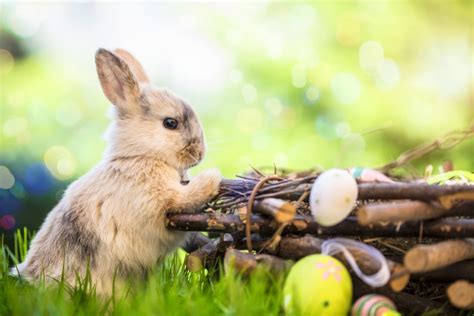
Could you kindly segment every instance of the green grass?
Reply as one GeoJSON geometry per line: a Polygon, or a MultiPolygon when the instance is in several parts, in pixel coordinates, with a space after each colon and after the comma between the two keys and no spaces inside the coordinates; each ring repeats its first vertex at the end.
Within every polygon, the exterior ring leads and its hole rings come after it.
{"type": "MultiPolygon", "coordinates": [[[[171,255],[151,273],[148,280],[140,284],[131,285],[127,294],[106,299],[97,297],[89,276],[77,280],[76,287],[72,288],[60,280],[56,284],[48,286],[41,282],[33,285],[9,274],[9,268],[14,264],[24,259],[32,234],[25,229],[16,231],[13,249],[7,247],[0,237],[0,316],[35,315],[177,315],[286,315],[282,309],[284,276],[274,276],[264,269],[256,270],[250,278],[244,278],[235,272],[223,273],[221,268],[215,271],[194,273],[188,271],[183,264],[184,252],[180,250],[171,255]]],[[[433,310],[423,314],[429,316],[443,315],[443,311],[433,310]]],[[[460,312],[459,315],[474,315],[468,312],[460,312]]]]}
{"type": "Polygon", "coordinates": [[[103,314],[122,315],[278,315],[283,314],[281,305],[282,297],[283,278],[272,276],[264,270],[259,271],[249,279],[243,279],[234,273],[225,274],[218,272],[212,273],[191,273],[184,268],[182,261],[183,255],[178,252],[170,256],[164,263],[155,269],[147,282],[131,288],[126,297],[115,297],[108,300],[100,299],[94,295],[94,290],[87,278],[80,280],[78,287],[73,289],[61,282],[54,286],[47,286],[43,283],[32,285],[9,275],[9,264],[23,258],[28,246],[29,235],[26,230],[17,233],[15,237],[15,247],[11,250],[2,244],[0,250],[0,315],[99,315],[103,314]]]}

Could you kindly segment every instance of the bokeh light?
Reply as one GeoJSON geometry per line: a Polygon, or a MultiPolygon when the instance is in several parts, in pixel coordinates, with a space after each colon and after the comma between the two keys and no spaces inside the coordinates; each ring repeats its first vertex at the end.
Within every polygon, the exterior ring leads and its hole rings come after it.
{"type": "Polygon", "coordinates": [[[291,130],[296,126],[298,122],[298,116],[294,109],[295,108],[293,108],[289,106],[284,106],[282,109],[281,113],[271,122],[274,126],[279,128],[280,129],[285,130],[291,133],[288,135],[292,135],[291,130]]]}
{"type": "Polygon", "coordinates": [[[353,74],[347,73],[337,73],[333,78],[331,84],[331,89],[334,96],[337,101],[342,104],[351,104],[355,103],[359,99],[361,92],[361,87],[360,82],[353,74]]]}
{"type": "Polygon", "coordinates": [[[370,40],[362,44],[359,50],[359,59],[360,67],[365,71],[369,73],[375,72],[379,64],[383,62],[384,58],[384,50],[381,44],[375,41],[370,40]]]}
{"type": "Polygon", "coordinates": [[[307,78],[306,73],[306,67],[302,64],[296,64],[292,69],[291,76],[292,74],[292,82],[293,86],[297,88],[301,88],[305,86],[307,78]]]}
{"type": "Polygon", "coordinates": [[[18,199],[24,199],[26,196],[25,191],[23,185],[19,182],[17,181],[14,186],[10,189],[10,192],[18,199]]]}
{"type": "Polygon", "coordinates": [[[25,190],[28,194],[35,195],[41,195],[46,193],[52,188],[55,183],[54,179],[49,171],[46,167],[42,162],[38,162],[30,165],[26,168],[22,177],[22,182],[25,190]]]}
{"type": "Polygon", "coordinates": [[[0,190],[0,214],[3,214],[17,211],[21,208],[22,204],[20,199],[16,198],[10,191],[2,190],[0,190]]]}
{"type": "Polygon", "coordinates": [[[13,215],[9,214],[7,214],[1,217],[0,218],[0,228],[2,228],[6,230],[12,230],[15,226],[16,221],[13,215]]]}
{"type": "Polygon", "coordinates": [[[77,163],[75,158],[71,152],[67,148],[63,146],[52,146],[45,152],[44,157],[44,161],[46,165],[51,172],[57,179],[64,180],[69,178],[74,175],[77,167],[77,163]]]}
{"type": "Polygon", "coordinates": [[[312,102],[312,103],[317,101],[320,97],[320,91],[317,87],[313,86],[311,86],[306,90],[305,95],[308,101],[312,102]]]}
{"type": "Polygon", "coordinates": [[[343,137],[350,133],[350,127],[347,122],[340,122],[335,125],[335,129],[336,133],[339,137],[343,137]]]}
{"type": "Polygon", "coordinates": [[[11,13],[12,14],[7,15],[7,24],[12,31],[17,35],[25,38],[33,36],[39,29],[44,16],[40,6],[36,5],[18,4],[20,5],[15,6],[11,13]]]}
{"type": "Polygon", "coordinates": [[[15,183],[15,179],[13,175],[7,167],[5,166],[0,165],[0,189],[10,189],[15,183]]]}
{"type": "Polygon", "coordinates": [[[379,87],[383,89],[389,89],[394,87],[399,82],[400,78],[400,71],[398,66],[396,62],[390,59],[385,59],[377,65],[376,74],[376,82],[379,87]]]}
{"type": "Polygon", "coordinates": [[[80,120],[82,117],[82,111],[79,106],[75,103],[71,102],[66,102],[62,104],[61,104],[56,111],[56,118],[57,122],[64,126],[73,126],[77,124],[80,120]]]}
{"type": "Polygon", "coordinates": [[[273,116],[277,116],[281,113],[283,109],[283,105],[278,98],[273,97],[267,99],[264,106],[266,110],[269,114],[273,116]]]}
{"type": "Polygon", "coordinates": [[[8,119],[4,122],[3,127],[3,132],[5,136],[10,137],[17,137],[27,132],[28,128],[28,121],[26,118],[22,117],[14,117],[9,119],[8,119]]]}
{"type": "Polygon", "coordinates": [[[332,140],[337,139],[339,135],[337,129],[337,123],[334,122],[328,118],[324,117],[325,116],[321,116],[319,117],[318,117],[315,123],[316,123],[316,128],[318,135],[324,139],[328,140],[332,140]]]}

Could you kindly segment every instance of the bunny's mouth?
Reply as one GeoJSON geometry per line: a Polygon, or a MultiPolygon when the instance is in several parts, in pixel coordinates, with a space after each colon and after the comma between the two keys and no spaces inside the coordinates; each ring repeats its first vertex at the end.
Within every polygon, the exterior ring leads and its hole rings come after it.
{"type": "Polygon", "coordinates": [[[197,148],[196,149],[196,144],[192,143],[184,147],[180,152],[180,158],[186,165],[189,168],[197,165],[202,159],[203,154],[202,151],[197,148]]]}

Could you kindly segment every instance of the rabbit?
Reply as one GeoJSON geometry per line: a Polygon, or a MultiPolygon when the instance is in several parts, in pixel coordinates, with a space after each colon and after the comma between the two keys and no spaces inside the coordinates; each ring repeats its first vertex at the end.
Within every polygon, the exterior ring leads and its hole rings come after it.
{"type": "Polygon", "coordinates": [[[154,265],[186,241],[188,233],[168,230],[165,226],[165,216],[168,211],[179,212],[192,212],[201,208],[218,193],[221,175],[217,169],[207,170],[194,177],[186,185],[187,170],[200,162],[205,154],[205,141],[201,124],[190,105],[170,91],[153,86],[140,63],[128,52],[122,49],[111,51],[101,48],[95,54],[96,67],[102,90],[107,98],[113,105],[114,116],[107,132],[108,144],[103,160],[95,167],[70,185],[59,202],[47,216],[32,242],[24,262],[12,269],[26,280],[33,281],[41,279],[52,280],[64,279],[72,287],[77,277],[89,275],[97,294],[107,296],[129,284],[127,280],[142,280],[154,265]]]}

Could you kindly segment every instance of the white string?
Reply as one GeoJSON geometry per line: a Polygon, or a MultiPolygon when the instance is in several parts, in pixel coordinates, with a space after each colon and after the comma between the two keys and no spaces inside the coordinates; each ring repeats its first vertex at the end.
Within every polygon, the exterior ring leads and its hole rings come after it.
{"type": "Polygon", "coordinates": [[[327,240],[322,243],[322,254],[331,256],[338,253],[342,252],[347,261],[359,278],[372,287],[382,287],[390,280],[390,271],[386,259],[379,250],[367,244],[350,239],[342,238],[335,238],[327,240]],[[356,261],[350,251],[350,248],[364,251],[379,262],[381,267],[375,274],[369,275],[364,274],[360,269],[356,261]]]}

